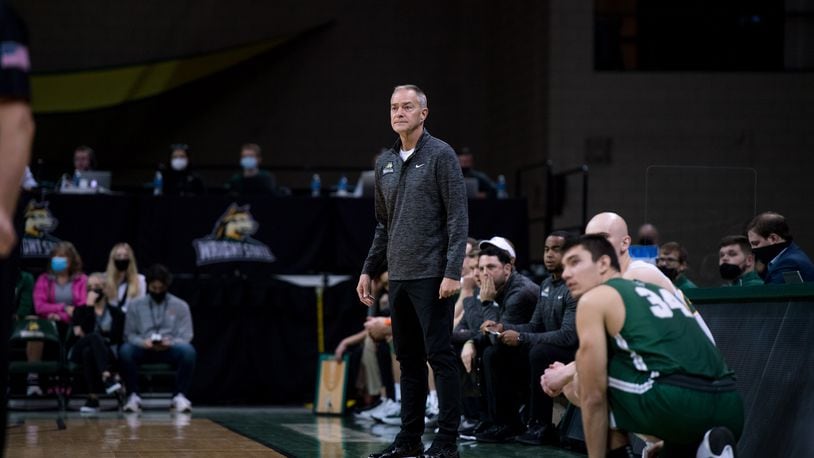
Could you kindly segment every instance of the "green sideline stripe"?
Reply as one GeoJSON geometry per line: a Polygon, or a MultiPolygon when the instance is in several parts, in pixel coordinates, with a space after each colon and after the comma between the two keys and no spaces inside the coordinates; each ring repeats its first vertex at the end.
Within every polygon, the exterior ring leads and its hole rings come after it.
{"type": "Polygon", "coordinates": [[[272,49],[291,37],[287,36],[277,39],[199,56],[110,69],[41,75],[33,75],[31,79],[33,99],[32,104],[35,113],[60,113],[104,108],[157,95],[198,79],[211,75],[272,49]]]}

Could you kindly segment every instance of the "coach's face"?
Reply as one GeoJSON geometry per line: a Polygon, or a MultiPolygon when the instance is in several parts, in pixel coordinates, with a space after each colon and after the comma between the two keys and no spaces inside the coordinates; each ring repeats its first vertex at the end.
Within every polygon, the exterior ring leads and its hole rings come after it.
{"type": "Polygon", "coordinates": [[[578,298],[591,289],[603,282],[602,271],[607,270],[608,256],[601,256],[596,262],[592,260],[591,253],[582,246],[578,244],[567,251],[563,255],[563,266],[564,270],[562,276],[573,297],[578,298]]]}
{"type": "Polygon", "coordinates": [[[414,90],[410,89],[401,89],[392,94],[390,107],[391,125],[394,131],[399,134],[410,134],[422,125],[428,114],[428,109],[420,106],[419,98],[414,90]]]}

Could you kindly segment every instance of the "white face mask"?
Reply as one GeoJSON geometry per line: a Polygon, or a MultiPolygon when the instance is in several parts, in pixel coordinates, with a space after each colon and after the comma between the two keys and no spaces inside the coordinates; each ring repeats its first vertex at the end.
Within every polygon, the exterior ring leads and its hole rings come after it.
{"type": "Polygon", "coordinates": [[[171,158],[171,165],[172,169],[177,171],[181,171],[186,169],[188,164],[188,159],[186,158],[181,157],[171,158]]]}

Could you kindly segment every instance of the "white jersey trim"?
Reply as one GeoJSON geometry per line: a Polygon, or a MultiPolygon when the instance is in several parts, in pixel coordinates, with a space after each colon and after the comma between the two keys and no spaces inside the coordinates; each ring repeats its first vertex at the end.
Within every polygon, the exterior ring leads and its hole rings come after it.
{"type": "Polygon", "coordinates": [[[611,377],[608,377],[608,386],[624,392],[635,394],[643,394],[649,391],[654,385],[654,381],[650,379],[644,383],[639,384],[628,382],[611,377]]]}

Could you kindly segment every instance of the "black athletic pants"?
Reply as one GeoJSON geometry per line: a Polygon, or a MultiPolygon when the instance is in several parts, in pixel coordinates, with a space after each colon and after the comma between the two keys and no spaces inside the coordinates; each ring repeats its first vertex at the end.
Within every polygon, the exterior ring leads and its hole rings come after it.
{"type": "Polygon", "coordinates": [[[566,364],[574,360],[576,348],[565,348],[545,343],[539,343],[531,347],[529,354],[530,375],[529,410],[529,417],[530,421],[538,421],[544,424],[549,424],[552,420],[553,399],[543,392],[540,382],[541,377],[550,364],[558,361],[566,364]]]}
{"type": "Polygon", "coordinates": [[[528,359],[528,349],[522,346],[512,347],[498,343],[485,347],[483,355],[484,380],[486,388],[485,393],[490,418],[495,424],[510,426],[518,428],[523,424],[518,413],[519,407],[526,401],[528,390],[527,381],[529,376],[528,359]]]}
{"type": "Polygon", "coordinates": [[[460,420],[460,391],[456,357],[451,342],[454,304],[450,298],[439,299],[438,294],[442,278],[397,281],[391,279],[389,286],[393,335],[396,355],[401,367],[401,412],[402,426],[396,441],[418,442],[424,431],[424,418],[428,385],[427,361],[433,369],[439,404],[439,431],[436,437],[437,441],[456,442],[460,420]]]}

